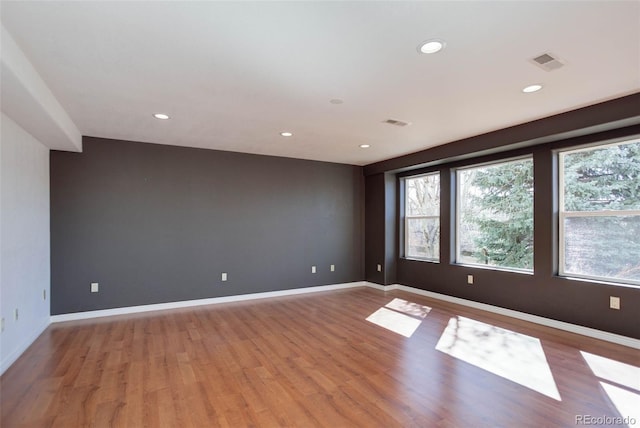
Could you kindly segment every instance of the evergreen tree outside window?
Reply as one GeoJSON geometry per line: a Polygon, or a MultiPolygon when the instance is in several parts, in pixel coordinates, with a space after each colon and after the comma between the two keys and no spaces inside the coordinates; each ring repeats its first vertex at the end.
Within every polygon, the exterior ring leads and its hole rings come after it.
{"type": "Polygon", "coordinates": [[[404,179],[405,188],[405,257],[439,262],[440,254],[440,177],[438,172],[404,179]]]}
{"type": "Polygon", "coordinates": [[[525,158],[459,169],[456,171],[457,191],[456,216],[456,262],[462,264],[487,266],[529,272],[533,272],[533,159],[525,158]]]}
{"type": "Polygon", "coordinates": [[[559,207],[560,275],[640,285],[640,139],[619,143],[559,152],[559,207]]]}

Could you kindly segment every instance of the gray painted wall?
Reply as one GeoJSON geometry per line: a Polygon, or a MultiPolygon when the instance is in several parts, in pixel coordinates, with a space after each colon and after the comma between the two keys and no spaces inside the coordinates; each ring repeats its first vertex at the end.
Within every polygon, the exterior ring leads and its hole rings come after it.
{"type": "Polygon", "coordinates": [[[187,148],[84,137],[84,153],[51,152],[51,315],[93,310],[287,289],[356,281],[364,279],[363,254],[363,217],[364,183],[362,167],[302,160],[187,148]],[[90,282],[100,283],[99,293],[90,293],[90,282]],[[228,272],[228,282],[221,282],[221,272],[228,272]],[[311,265],[317,265],[317,274],[311,274],[311,265]],[[335,272],[330,271],[330,264],[336,264],[335,272]]]}

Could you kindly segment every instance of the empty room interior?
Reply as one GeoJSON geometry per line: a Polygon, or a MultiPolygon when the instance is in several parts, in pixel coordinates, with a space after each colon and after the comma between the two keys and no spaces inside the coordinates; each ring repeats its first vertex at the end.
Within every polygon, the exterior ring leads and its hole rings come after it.
{"type": "Polygon", "coordinates": [[[33,2],[1,0],[0,301],[0,427],[210,427],[515,427],[640,426],[640,1],[212,2],[33,2]]]}

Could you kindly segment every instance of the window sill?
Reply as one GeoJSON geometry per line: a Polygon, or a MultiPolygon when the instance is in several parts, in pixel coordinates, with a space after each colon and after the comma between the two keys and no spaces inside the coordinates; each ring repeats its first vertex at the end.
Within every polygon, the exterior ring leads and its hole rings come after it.
{"type": "Polygon", "coordinates": [[[640,289],[640,284],[607,281],[599,279],[567,275],[557,275],[556,278],[563,280],[570,281],[574,281],[582,282],[590,284],[620,287],[636,289],[640,289]]]}
{"type": "Polygon", "coordinates": [[[516,268],[507,268],[498,266],[486,265],[467,264],[459,263],[452,263],[453,266],[458,266],[466,268],[475,269],[489,270],[496,271],[513,273],[529,275],[533,275],[534,274],[533,270],[520,269],[516,268]]]}
{"type": "Polygon", "coordinates": [[[436,264],[440,264],[440,262],[439,260],[431,259],[425,259],[413,257],[402,257],[402,259],[412,261],[426,262],[436,264]]]}

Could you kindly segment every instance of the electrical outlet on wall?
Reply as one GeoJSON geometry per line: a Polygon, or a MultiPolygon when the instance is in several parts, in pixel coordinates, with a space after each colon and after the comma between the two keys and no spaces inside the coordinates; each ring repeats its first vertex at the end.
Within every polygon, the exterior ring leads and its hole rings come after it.
{"type": "Polygon", "coordinates": [[[0,320],[0,332],[4,332],[5,326],[5,319],[3,316],[0,320]]]}
{"type": "Polygon", "coordinates": [[[333,272],[335,271],[335,266],[336,265],[332,264],[330,266],[330,271],[333,272]]]}
{"type": "Polygon", "coordinates": [[[316,266],[312,266],[311,269],[311,273],[315,274],[317,271],[316,266]]]}
{"type": "Polygon", "coordinates": [[[467,284],[472,285],[474,284],[474,279],[473,275],[467,275],[467,284]]]}
{"type": "Polygon", "coordinates": [[[99,284],[100,283],[95,282],[91,283],[91,291],[92,293],[96,293],[99,292],[99,284]]]}
{"type": "Polygon", "coordinates": [[[381,264],[377,264],[377,270],[378,272],[382,272],[382,266],[381,264]]]}
{"type": "Polygon", "coordinates": [[[227,281],[228,279],[228,274],[225,272],[224,271],[221,275],[221,281],[227,281]]]}
{"type": "Polygon", "coordinates": [[[610,308],[613,309],[619,310],[620,308],[621,300],[620,302],[620,297],[610,296],[610,308]]]}

